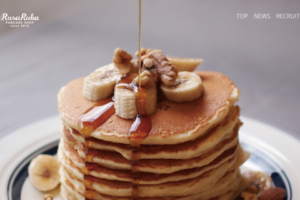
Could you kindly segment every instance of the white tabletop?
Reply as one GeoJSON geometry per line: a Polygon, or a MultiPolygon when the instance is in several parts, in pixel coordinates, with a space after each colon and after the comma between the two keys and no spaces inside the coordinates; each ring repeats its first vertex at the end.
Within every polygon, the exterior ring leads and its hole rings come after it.
{"type": "MultiPolygon", "coordinates": [[[[175,56],[204,58],[203,64],[199,66],[198,70],[220,71],[230,77],[241,91],[241,96],[238,103],[242,109],[242,115],[257,119],[283,129],[300,136],[299,128],[300,98],[300,37],[300,19],[276,19],[276,13],[300,13],[300,1],[288,2],[270,0],[262,2],[258,1],[245,2],[229,1],[163,0],[143,0],[143,14],[142,47],[162,49],[165,54],[175,56]],[[253,19],[256,13],[265,13],[270,14],[271,19],[253,19]],[[237,13],[248,13],[248,19],[238,19],[237,13]]],[[[28,28],[12,28],[0,19],[0,110],[1,114],[0,127],[0,134],[18,125],[50,115],[58,114],[56,96],[59,88],[75,78],[86,76],[97,68],[111,62],[113,51],[118,46],[134,54],[138,47],[138,0],[95,0],[76,2],[70,0],[58,1],[25,0],[19,5],[17,1],[0,1],[0,15],[6,12],[11,15],[19,15],[23,12],[39,16],[40,19],[28,28]]]]}

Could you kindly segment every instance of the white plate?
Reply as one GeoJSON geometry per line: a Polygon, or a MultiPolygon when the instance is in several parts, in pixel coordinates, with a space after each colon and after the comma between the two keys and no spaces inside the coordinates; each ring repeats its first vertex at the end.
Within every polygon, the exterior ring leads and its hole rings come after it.
{"type": "MultiPolygon", "coordinates": [[[[0,200],[39,200],[43,199],[43,194],[34,188],[28,179],[27,167],[31,159],[40,153],[56,154],[57,146],[60,135],[60,130],[61,122],[59,116],[53,116],[35,122],[12,131],[8,134],[0,135],[0,148],[1,152],[0,161],[0,200]]],[[[265,171],[271,175],[276,186],[286,187],[287,192],[287,200],[300,200],[300,161],[299,157],[300,147],[300,140],[296,137],[286,133],[276,128],[246,117],[240,117],[244,123],[240,131],[240,140],[243,147],[252,153],[250,159],[244,164],[243,169],[247,168],[251,169],[265,171]]],[[[59,196],[59,191],[57,190],[51,192],[55,196],[55,200],[62,200],[59,196]]]]}

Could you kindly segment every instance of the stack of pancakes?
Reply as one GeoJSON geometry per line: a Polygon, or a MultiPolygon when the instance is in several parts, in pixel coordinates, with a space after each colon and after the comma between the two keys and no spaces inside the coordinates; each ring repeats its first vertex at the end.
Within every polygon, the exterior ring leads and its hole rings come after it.
{"type": "MultiPolygon", "coordinates": [[[[139,149],[141,156],[139,162],[139,185],[138,189],[139,199],[156,200],[185,200],[232,199],[239,193],[242,185],[238,167],[250,156],[239,146],[238,131],[241,124],[239,120],[240,108],[233,104],[238,100],[239,92],[230,79],[222,74],[214,72],[196,72],[202,79],[204,91],[201,97],[191,102],[175,103],[164,99],[158,103],[156,112],[151,116],[152,128],[139,149]]],[[[61,164],[61,194],[64,200],[83,199],[122,200],[132,200],[132,185],[131,158],[132,148],[127,137],[128,131],[133,121],[121,118],[114,113],[106,122],[92,132],[88,138],[84,138],[79,131],[78,121],[81,115],[91,108],[111,101],[111,97],[99,102],[88,101],[83,96],[83,77],[69,83],[61,89],[58,96],[59,102],[58,106],[63,123],[61,140],[58,153],[61,164]]]]}

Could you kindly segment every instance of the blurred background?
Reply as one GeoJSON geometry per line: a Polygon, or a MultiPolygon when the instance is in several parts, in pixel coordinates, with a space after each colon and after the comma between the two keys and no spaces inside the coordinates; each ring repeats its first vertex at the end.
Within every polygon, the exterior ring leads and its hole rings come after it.
{"type": "MultiPolygon", "coordinates": [[[[230,77],[241,91],[241,96],[238,103],[242,109],[242,115],[250,117],[275,126],[299,136],[300,90],[300,19],[276,19],[276,13],[300,13],[300,1],[283,0],[248,1],[153,0],[143,0],[142,47],[162,49],[164,54],[173,56],[203,58],[204,62],[199,66],[197,70],[219,71],[230,77]],[[270,14],[271,19],[254,19],[254,14],[270,14]],[[248,17],[242,20],[237,17],[237,13],[247,13],[248,17]]],[[[1,114],[0,127],[0,134],[19,125],[51,115],[58,115],[56,95],[59,89],[71,80],[88,75],[97,68],[111,62],[114,49],[120,47],[133,54],[138,48],[138,0],[91,0],[85,1],[63,0],[0,0],[0,110],[1,114]],[[2,18],[3,13],[13,16],[19,16],[23,13],[30,15],[38,16],[39,20],[27,27],[21,28],[11,27],[2,18]]]]}

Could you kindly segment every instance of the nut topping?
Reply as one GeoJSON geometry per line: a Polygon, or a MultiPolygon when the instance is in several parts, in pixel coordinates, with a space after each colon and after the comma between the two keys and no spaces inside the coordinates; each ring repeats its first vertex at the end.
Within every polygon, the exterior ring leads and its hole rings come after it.
{"type": "Polygon", "coordinates": [[[131,62],[132,58],[131,54],[130,54],[122,49],[120,48],[116,48],[114,52],[113,61],[115,65],[119,70],[122,75],[124,75],[130,72],[131,66],[131,62]]]}
{"type": "Polygon", "coordinates": [[[146,68],[149,68],[153,66],[153,63],[151,59],[147,58],[145,59],[144,59],[143,63],[146,68]]]}
{"type": "Polygon", "coordinates": [[[259,192],[257,187],[253,185],[249,185],[243,190],[246,192],[253,194],[258,194],[258,192],[259,192]]]}
{"type": "MultiPolygon", "coordinates": [[[[158,51],[151,51],[150,53],[144,56],[143,55],[142,61],[143,61],[148,58],[152,60],[154,68],[154,70],[151,70],[151,74],[153,75],[154,79],[159,81],[160,79],[165,85],[169,86],[175,84],[178,71],[176,67],[169,62],[167,58],[158,51]],[[156,71],[155,73],[153,72],[156,71]]],[[[146,70],[144,66],[142,69],[142,70],[146,70]]]]}
{"type": "Polygon", "coordinates": [[[286,196],[286,190],[282,188],[278,187],[270,189],[269,189],[261,193],[261,195],[259,195],[259,200],[284,200],[286,196]]]}
{"type": "Polygon", "coordinates": [[[143,86],[147,85],[147,84],[152,78],[152,74],[148,71],[147,70],[143,71],[140,75],[140,77],[138,76],[132,81],[138,83],[139,83],[139,78],[142,78],[140,79],[141,81],[141,86],[143,86]]]}
{"type": "Polygon", "coordinates": [[[243,176],[247,179],[248,179],[249,184],[252,185],[256,186],[258,189],[258,194],[260,194],[264,191],[273,188],[273,185],[271,177],[267,174],[263,172],[251,171],[249,171],[243,174],[243,176]]]}
{"type": "MultiPolygon", "coordinates": [[[[162,54],[162,50],[157,49],[153,49],[149,48],[147,51],[145,48],[141,48],[141,57],[153,51],[156,51],[162,54]]],[[[136,51],[135,54],[135,55],[138,59],[139,55],[139,51],[136,51]]]]}
{"type": "Polygon", "coordinates": [[[242,198],[243,196],[244,200],[258,200],[257,194],[254,194],[246,192],[242,192],[241,195],[242,198]]]}
{"type": "MultiPolygon", "coordinates": [[[[147,50],[145,48],[141,48],[141,57],[147,54],[147,50]]],[[[138,59],[139,55],[139,51],[136,51],[135,54],[135,55],[138,59]]]]}
{"type": "Polygon", "coordinates": [[[138,73],[139,69],[139,65],[138,60],[133,59],[133,60],[130,61],[131,67],[130,72],[133,73],[138,73]]]}

